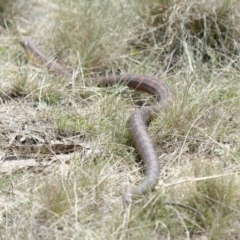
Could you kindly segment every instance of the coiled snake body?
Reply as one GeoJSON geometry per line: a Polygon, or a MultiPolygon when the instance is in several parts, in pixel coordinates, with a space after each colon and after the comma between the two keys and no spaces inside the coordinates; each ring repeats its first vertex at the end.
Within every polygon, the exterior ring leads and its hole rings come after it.
{"type": "MultiPolygon", "coordinates": [[[[160,172],[160,167],[159,160],[151,140],[147,132],[146,126],[156,114],[172,105],[173,99],[173,94],[171,88],[165,83],[153,77],[144,76],[135,74],[124,74],[122,75],[113,75],[105,77],[101,77],[93,80],[98,86],[103,87],[119,84],[124,84],[133,89],[147,93],[156,97],[157,101],[157,105],[148,106],[144,106],[134,111],[128,120],[127,125],[135,146],[145,166],[145,178],[137,187],[126,192],[123,196],[123,198],[126,203],[130,203],[134,197],[144,194],[153,189],[158,183],[160,172]]],[[[27,38],[21,38],[20,42],[29,57],[36,62],[44,65],[51,70],[57,75],[68,77],[72,74],[67,69],[57,62],[54,62],[48,57],[41,52],[31,39],[27,38]]]]}

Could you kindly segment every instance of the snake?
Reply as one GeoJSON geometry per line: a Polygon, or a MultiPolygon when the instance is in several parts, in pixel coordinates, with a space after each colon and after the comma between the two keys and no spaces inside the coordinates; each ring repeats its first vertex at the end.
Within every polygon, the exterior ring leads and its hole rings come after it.
{"type": "MultiPolygon", "coordinates": [[[[156,98],[156,104],[148,106],[143,106],[137,109],[132,113],[127,121],[127,127],[135,147],[143,163],[145,176],[141,183],[133,188],[126,191],[123,195],[123,201],[128,204],[132,203],[134,199],[145,195],[156,188],[160,177],[160,163],[153,143],[148,133],[147,128],[148,125],[160,112],[165,111],[172,106],[174,99],[174,95],[170,86],[166,83],[152,76],[148,76],[137,74],[120,74],[118,75],[110,75],[92,79],[94,80],[91,82],[99,87],[106,87],[118,84],[125,85],[134,90],[148,93],[156,98]]],[[[30,37],[21,37],[19,40],[29,59],[39,64],[46,66],[46,68],[54,72],[57,76],[66,77],[72,77],[71,71],[61,64],[47,56],[39,49],[34,40],[30,37]]]]}

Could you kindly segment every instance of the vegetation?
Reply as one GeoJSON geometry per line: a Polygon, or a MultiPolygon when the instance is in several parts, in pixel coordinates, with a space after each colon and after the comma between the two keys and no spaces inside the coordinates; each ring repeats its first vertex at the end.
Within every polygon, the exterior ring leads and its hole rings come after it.
{"type": "Polygon", "coordinates": [[[236,239],[240,234],[239,191],[240,127],[240,83],[239,79],[240,28],[238,23],[240,19],[240,6],[237,0],[140,0],[136,1],[58,0],[43,1],[35,0],[14,0],[5,5],[5,1],[0,2],[0,11],[4,13],[4,20],[1,26],[0,107],[1,122],[0,129],[0,149],[1,163],[0,234],[3,239],[236,239]],[[156,76],[170,85],[175,93],[175,105],[166,113],[160,114],[149,126],[149,134],[153,140],[161,165],[161,180],[155,191],[144,197],[128,208],[123,207],[121,195],[128,189],[138,184],[143,177],[138,157],[126,128],[126,119],[139,104],[148,104],[154,101],[150,96],[120,86],[101,89],[91,85],[91,78],[111,73],[136,73],[156,76]],[[60,61],[74,71],[71,79],[57,77],[43,66],[35,65],[29,61],[18,40],[23,35],[32,36],[45,54],[60,61]],[[25,161],[20,153],[10,153],[7,148],[10,144],[40,144],[45,143],[73,142],[82,148],[71,154],[41,155],[37,152],[25,161]],[[10,161],[9,154],[15,160],[10,161]]]}

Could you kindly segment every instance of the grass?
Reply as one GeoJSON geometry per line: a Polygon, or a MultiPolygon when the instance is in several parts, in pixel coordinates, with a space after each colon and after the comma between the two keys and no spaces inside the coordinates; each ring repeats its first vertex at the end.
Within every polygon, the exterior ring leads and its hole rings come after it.
{"type": "Polygon", "coordinates": [[[187,205],[192,207],[198,211],[203,215],[195,217],[196,222],[204,229],[208,229],[208,237],[211,239],[219,239],[223,235],[225,230],[224,228],[231,220],[238,211],[235,207],[235,204],[231,204],[237,202],[237,183],[232,176],[225,176],[221,174],[221,173],[217,175],[216,173],[218,169],[214,170],[214,174],[212,171],[211,166],[205,166],[202,170],[198,164],[195,169],[195,176],[203,179],[202,181],[196,182],[196,186],[192,188],[190,193],[186,200],[188,204],[187,205]],[[208,176],[212,176],[212,178],[204,180],[205,175],[208,176]],[[214,175],[215,172],[216,178],[214,175]]]}
{"type": "Polygon", "coordinates": [[[236,0],[212,1],[165,0],[137,1],[72,1],[54,0],[49,1],[25,0],[0,4],[0,10],[4,13],[5,23],[2,27],[0,49],[2,56],[0,71],[0,120],[1,159],[11,154],[6,150],[9,143],[20,144],[71,142],[82,145],[83,149],[72,154],[45,156],[37,154],[31,157],[38,165],[19,168],[21,154],[15,152],[15,168],[6,172],[2,168],[11,161],[1,162],[1,192],[0,203],[1,207],[0,234],[3,239],[189,239],[236,239],[239,235],[239,161],[240,137],[239,98],[240,94],[239,73],[239,28],[238,23],[240,9],[236,0]],[[140,182],[143,177],[139,160],[126,128],[126,119],[138,105],[151,104],[155,100],[143,93],[138,93],[120,86],[101,89],[91,85],[91,77],[113,73],[130,73],[156,76],[170,85],[175,93],[175,105],[166,113],[160,113],[149,126],[149,134],[154,143],[161,165],[160,181],[156,190],[138,201],[130,208],[123,208],[122,194],[140,182]],[[23,35],[33,36],[42,50],[50,56],[56,58],[75,71],[71,79],[57,78],[43,66],[30,63],[16,38],[23,35]]]}

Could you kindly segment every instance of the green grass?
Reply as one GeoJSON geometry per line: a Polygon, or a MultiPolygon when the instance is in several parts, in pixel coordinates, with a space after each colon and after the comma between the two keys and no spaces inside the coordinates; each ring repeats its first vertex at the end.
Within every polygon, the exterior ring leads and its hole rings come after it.
{"type": "Polygon", "coordinates": [[[202,167],[200,164],[197,164],[195,168],[195,176],[203,179],[201,181],[197,181],[195,186],[191,188],[189,194],[186,198],[187,205],[192,207],[198,211],[202,215],[196,215],[195,213],[192,229],[196,230],[197,227],[199,232],[202,229],[207,229],[209,239],[219,239],[226,232],[225,227],[230,224],[232,224],[231,220],[238,215],[238,210],[236,207],[238,200],[238,184],[233,176],[225,176],[217,173],[217,165],[213,170],[211,165],[202,167]],[[209,180],[203,178],[210,176],[209,180]]]}
{"type": "Polygon", "coordinates": [[[8,27],[2,29],[0,47],[2,55],[0,71],[0,123],[1,158],[9,154],[7,147],[10,143],[74,142],[84,148],[72,154],[49,156],[31,156],[39,165],[18,170],[21,154],[15,153],[16,161],[4,161],[1,166],[5,164],[16,164],[17,168],[7,172],[1,171],[1,207],[0,234],[3,239],[172,239],[236,239],[239,235],[239,210],[240,108],[239,57],[240,30],[239,25],[240,8],[237,0],[203,1],[178,0],[104,1],[53,0],[49,1],[25,0],[11,3],[5,8],[0,1],[0,10],[4,12],[8,27]],[[150,136],[154,143],[161,165],[160,181],[155,191],[139,200],[129,208],[123,208],[122,194],[140,182],[143,177],[141,165],[126,127],[127,119],[135,108],[141,105],[154,103],[154,99],[143,93],[137,93],[125,87],[98,88],[91,85],[91,78],[111,73],[136,73],[155,76],[169,84],[175,93],[174,106],[166,112],[159,114],[148,127],[150,136]],[[71,79],[56,77],[43,66],[37,66],[29,61],[17,40],[21,35],[29,35],[35,38],[44,53],[59,60],[75,71],[71,79]]]}

